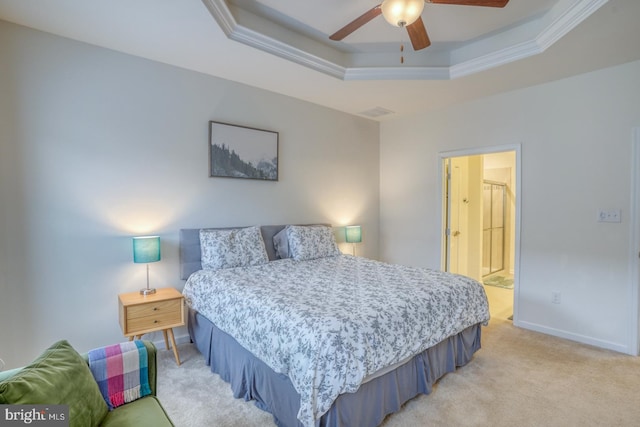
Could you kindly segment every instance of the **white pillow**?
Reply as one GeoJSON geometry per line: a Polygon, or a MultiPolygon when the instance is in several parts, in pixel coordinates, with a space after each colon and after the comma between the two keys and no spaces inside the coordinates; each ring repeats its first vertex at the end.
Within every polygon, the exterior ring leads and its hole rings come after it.
{"type": "Polygon", "coordinates": [[[296,226],[292,225],[287,228],[288,245],[291,256],[294,260],[305,260],[340,255],[341,253],[336,242],[335,237],[331,228],[327,226],[316,225],[312,226],[296,226]]]}
{"type": "Polygon", "coordinates": [[[265,264],[269,261],[265,246],[259,226],[245,228],[225,230],[205,229],[200,229],[201,263],[203,269],[218,269],[258,265],[265,264]]]}

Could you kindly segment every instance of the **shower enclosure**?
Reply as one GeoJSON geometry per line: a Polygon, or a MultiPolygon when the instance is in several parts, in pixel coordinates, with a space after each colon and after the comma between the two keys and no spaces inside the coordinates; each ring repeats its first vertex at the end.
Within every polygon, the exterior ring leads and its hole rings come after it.
{"type": "Polygon", "coordinates": [[[483,242],[482,273],[484,277],[504,269],[505,218],[506,190],[506,184],[487,180],[483,180],[483,242]]]}

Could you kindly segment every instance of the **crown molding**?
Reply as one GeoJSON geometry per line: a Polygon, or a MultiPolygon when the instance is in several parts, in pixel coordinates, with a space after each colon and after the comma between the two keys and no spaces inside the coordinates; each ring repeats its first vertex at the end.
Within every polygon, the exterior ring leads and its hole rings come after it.
{"type": "Polygon", "coordinates": [[[202,0],[202,1],[227,37],[231,37],[232,33],[234,32],[238,25],[234,17],[231,13],[225,1],[221,0],[202,0]]]}
{"type": "Polygon", "coordinates": [[[535,40],[520,43],[471,60],[452,65],[449,67],[451,79],[455,79],[484,71],[493,68],[538,54],[542,52],[541,48],[535,40]]]}
{"type": "Polygon", "coordinates": [[[586,19],[593,13],[606,4],[610,0],[582,0],[569,9],[560,14],[547,28],[538,35],[537,40],[543,51],[551,46],[586,19]]]}
{"type": "Polygon", "coordinates": [[[229,37],[231,39],[266,52],[321,72],[337,78],[344,79],[347,71],[346,68],[300,49],[291,46],[285,43],[244,27],[238,25],[229,37]]]}
{"type": "MultiPolygon", "coordinates": [[[[449,56],[459,59],[450,61],[447,65],[431,66],[427,64],[418,66],[392,66],[376,64],[354,67],[333,61],[311,52],[295,47],[288,43],[239,24],[225,0],[202,0],[220,28],[228,38],[298,64],[342,80],[447,80],[463,77],[542,53],[610,0],[562,0],[534,22],[527,24],[535,28],[527,35],[520,34],[516,27],[469,44],[452,52],[449,56]],[[514,40],[504,47],[505,40],[514,40]]],[[[336,57],[348,59],[350,55],[336,50],[336,57]]]]}

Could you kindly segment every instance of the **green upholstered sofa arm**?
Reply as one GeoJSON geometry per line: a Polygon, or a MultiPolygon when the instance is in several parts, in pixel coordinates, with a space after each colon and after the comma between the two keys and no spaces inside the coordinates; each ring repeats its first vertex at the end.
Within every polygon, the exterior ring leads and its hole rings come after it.
{"type": "Polygon", "coordinates": [[[20,371],[23,368],[17,368],[8,370],[2,371],[0,371],[0,381],[2,381],[11,377],[16,373],[20,371]]]}
{"type": "MultiPolygon", "coordinates": [[[[93,425],[123,427],[171,427],[173,424],[156,396],[157,388],[157,374],[156,347],[151,341],[142,341],[147,351],[148,361],[148,379],[152,394],[117,407],[111,411],[107,411],[105,402],[99,397],[104,412],[95,419],[93,425]]],[[[3,381],[15,382],[16,377],[24,377],[24,373],[16,376],[20,371],[28,372],[29,368],[23,367],[0,372],[0,403],[2,403],[3,381]]],[[[76,353],[76,367],[82,367],[82,360],[86,361],[88,371],[88,353],[80,354],[76,353]]],[[[35,377],[31,376],[32,380],[39,383],[41,377],[38,373],[35,377]]],[[[39,399],[48,400],[48,394],[41,395],[39,399]]],[[[57,371],[57,364],[53,364],[48,368],[57,371]]],[[[31,386],[33,391],[38,394],[37,390],[43,390],[38,387],[31,386]]],[[[71,426],[85,423],[74,423],[72,410],[71,426]]],[[[80,404],[74,397],[69,403],[80,404]]],[[[68,352],[73,351],[67,342],[68,352]]],[[[83,369],[73,368],[73,373],[83,369]]],[[[91,379],[91,373],[85,373],[84,378],[87,374],[91,379]]],[[[68,364],[63,369],[68,369],[68,364]]]]}

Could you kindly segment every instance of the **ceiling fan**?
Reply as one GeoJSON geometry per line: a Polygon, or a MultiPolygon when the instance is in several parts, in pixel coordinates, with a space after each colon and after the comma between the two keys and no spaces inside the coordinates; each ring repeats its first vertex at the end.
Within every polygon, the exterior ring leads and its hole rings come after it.
{"type": "Polygon", "coordinates": [[[383,0],[382,3],[369,10],[359,17],[352,21],[329,37],[331,40],[340,41],[350,34],[381,14],[392,25],[406,28],[414,50],[420,50],[430,46],[431,43],[422,19],[421,14],[425,3],[492,7],[503,8],[510,0],[383,0]]]}

